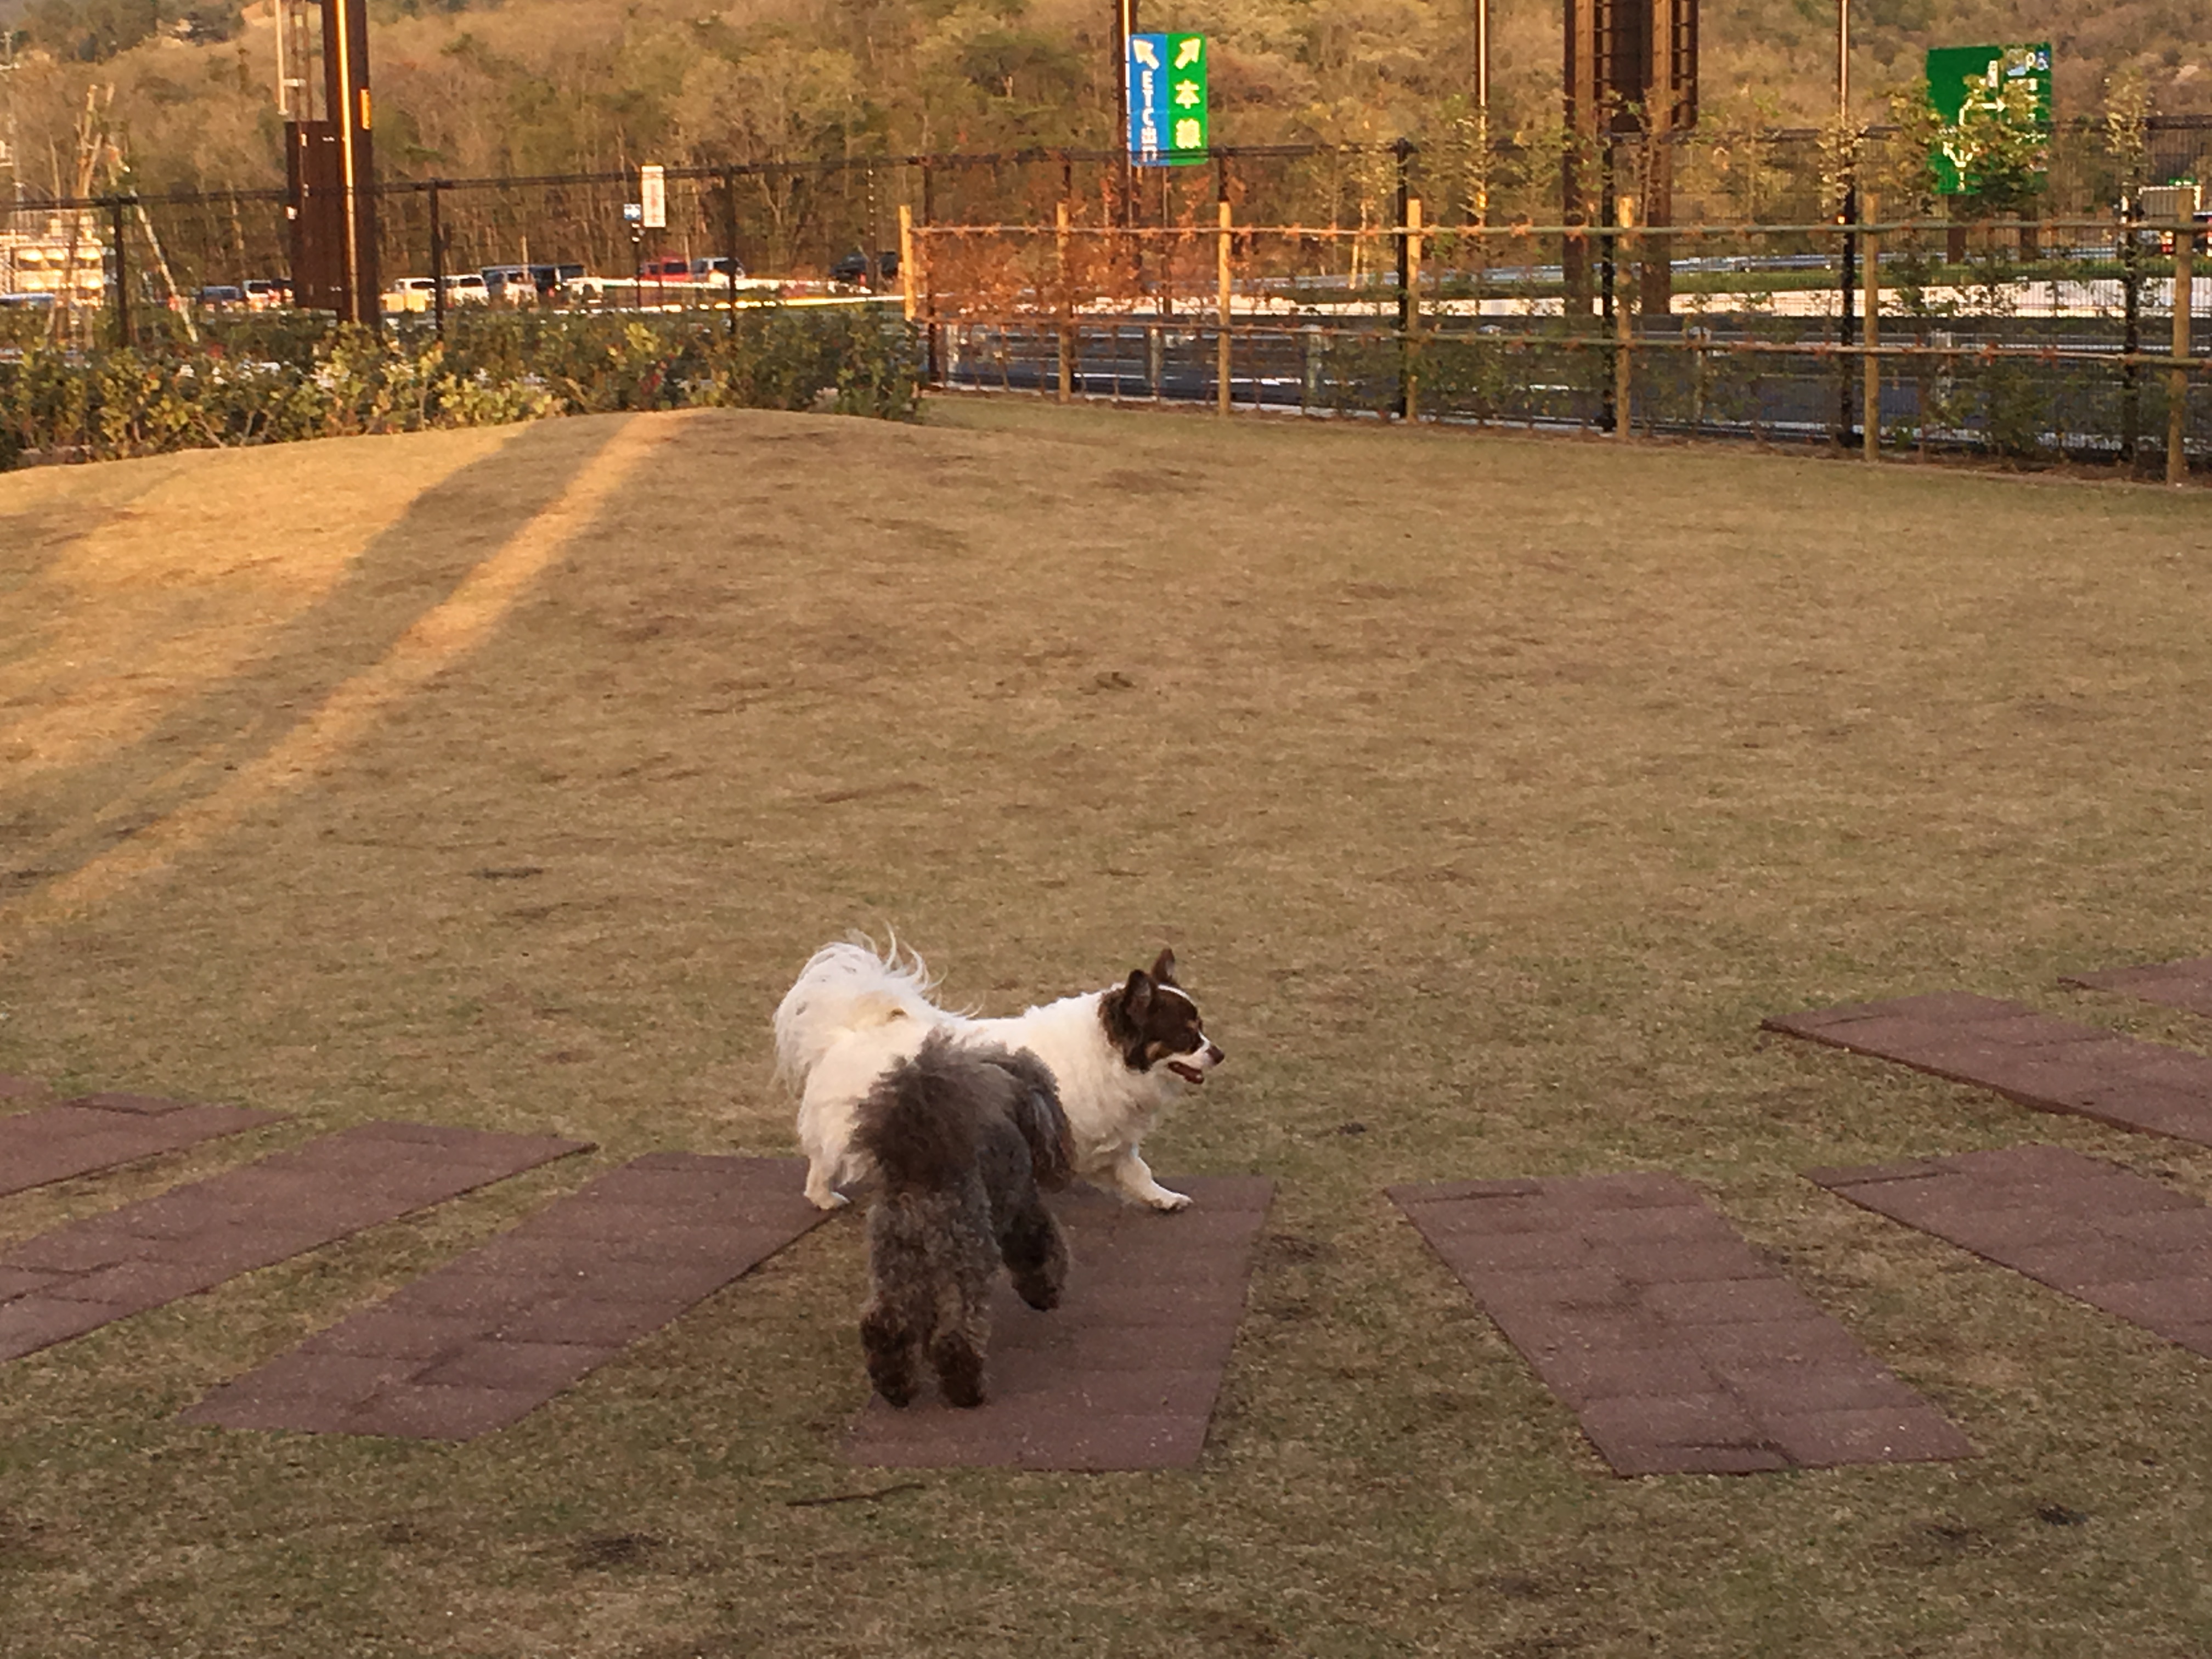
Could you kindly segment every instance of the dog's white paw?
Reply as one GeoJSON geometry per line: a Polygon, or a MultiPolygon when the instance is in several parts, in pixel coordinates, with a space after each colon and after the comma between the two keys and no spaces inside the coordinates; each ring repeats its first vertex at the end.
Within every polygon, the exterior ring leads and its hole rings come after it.
{"type": "Polygon", "coordinates": [[[1159,1187],[1143,1200],[1152,1209],[1164,1213],[1180,1212],[1191,1206],[1193,1201],[1188,1196],[1159,1187]]]}
{"type": "Polygon", "coordinates": [[[834,1211],[848,1206],[851,1201],[846,1195],[827,1188],[819,1193],[809,1188],[805,1195],[813,1206],[824,1211],[834,1211]]]}

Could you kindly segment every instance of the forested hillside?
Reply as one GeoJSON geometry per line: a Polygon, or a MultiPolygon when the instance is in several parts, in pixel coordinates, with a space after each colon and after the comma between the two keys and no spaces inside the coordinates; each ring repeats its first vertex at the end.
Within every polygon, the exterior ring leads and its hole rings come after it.
{"type": "MultiPolygon", "coordinates": [[[[1112,141],[1111,9],[1098,0],[743,0],[713,11],[713,0],[373,0],[380,165],[392,175],[474,175],[610,168],[635,161],[739,160],[1112,141]]],[[[15,55],[0,112],[24,185],[39,194],[70,184],[75,122],[94,88],[142,189],[269,183],[281,176],[270,8],[225,0],[0,0],[15,55]]],[[[1472,80],[1471,0],[1145,0],[1143,27],[1203,30],[1214,40],[1215,141],[1228,144],[1423,137],[1462,112],[1472,80]]],[[[1858,0],[1853,67],[1858,113],[1878,119],[1887,91],[1914,78],[1925,45],[2051,38],[2057,45],[2061,114],[2096,113],[2114,72],[2139,74],[2156,111],[2212,110],[2212,8],[2200,0],[1858,0]]],[[[1704,75],[1707,109],[1734,118],[1815,123],[1832,108],[1834,0],[1706,0],[1704,75]]],[[[1557,123],[1559,20],[1555,0],[1494,0],[1495,109],[1505,128],[1557,123]]]]}

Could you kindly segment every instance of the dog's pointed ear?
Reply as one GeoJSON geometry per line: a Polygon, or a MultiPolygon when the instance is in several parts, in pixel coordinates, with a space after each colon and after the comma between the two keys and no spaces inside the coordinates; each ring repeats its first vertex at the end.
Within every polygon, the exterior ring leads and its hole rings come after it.
{"type": "Polygon", "coordinates": [[[1122,1012],[1132,1024],[1140,1026],[1152,1003],[1154,988],[1153,980],[1142,969],[1133,969],[1130,974],[1121,990],[1121,1005],[1122,1012]]]}
{"type": "Polygon", "coordinates": [[[1175,956],[1171,947],[1164,947],[1151,970],[1151,977],[1161,985],[1176,986],[1175,956]]]}

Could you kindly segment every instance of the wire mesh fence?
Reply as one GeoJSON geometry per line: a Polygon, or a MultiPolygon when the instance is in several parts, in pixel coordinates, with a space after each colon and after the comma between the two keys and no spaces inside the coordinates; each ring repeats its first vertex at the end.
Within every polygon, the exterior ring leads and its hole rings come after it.
{"type": "MultiPolygon", "coordinates": [[[[1663,143],[1620,140],[1601,150],[1564,133],[1504,143],[1465,122],[1427,145],[1220,149],[1198,167],[1131,169],[1118,152],[1037,151],[667,168],[665,226],[647,229],[624,209],[640,198],[637,172],[471,180],[389,179],[376,189],[382,310],[398,332],[441,328],[459,307],[716,312],[750,304],[902,303],[938,383],[1316,411],[1863,443],[1866,362],[1876,363],[1873,428],[1888,446],[2138,460],[2211,452],[2202,363],[2172,325],[2175,260],[2194,252],[2189,228],[2130,222],[2130,184],[2212,170],[2212,118],[2169,118],[2122,130],[2079,123],[2054,134],[2034,217],[1923,218],[1924,159],[1904,136],[1705,127],[1663,143]]],[[[0,206],[0,337],[71,345],[178,343],[287,303],[291,228],[284,191],[271,189],[0,206]]],[[[2200,259],[2190,313],[2205,313],[2212,262],[2200,259]]]]}

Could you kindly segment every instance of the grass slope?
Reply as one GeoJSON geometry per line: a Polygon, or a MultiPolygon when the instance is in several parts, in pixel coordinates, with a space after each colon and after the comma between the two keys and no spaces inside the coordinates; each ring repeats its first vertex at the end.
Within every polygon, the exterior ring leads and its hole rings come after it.
{"type": "Polygon", "coordinates": [[[1396,1655],[2187,1656],[2212,1644],[2203,1494],[2212,1483],[2203,1361],[1811,1188],[1798,1169],[2047,1139],[2212,1196],[2212,1152],[2022,1112],[1990,1096],[1758,1033],[1766,1012],[1960,985],[2199,1045],[2203,1028],[2116,999],[2057,993],[2056,973],[2207,949],[2206,542],[2197,495],[1764,455],[938,401],[923,428],[744,412],[605,418],[0,477],[0,1070],[288,1109],[295,1120],[228,1144],[0,1201],[0,1245],[342,1124],[386,1115],[592,1136],[604,1149],[6,1366],[0,1421],[0,1652],[47,1656],[1396,1655]],[[196,1397],[622,1158],[656,1148],[788,1150],[787,1108],[768,1085],[767,1014],[806,952],[849,927],[896,927],[946,973],[948,995],[998,1011],[1108,979],[1171,941],[1231,1062],[1152,1146],[1163,1171],[1266,1171],[1281,1188],[1204,1467],[1195,1474],[1071,1477],[991,1471],[892,1478],[841,1464],[840,1427],[860,1405],[859,1227],[832,1224],[510,1430],[464,1447],[221,1432],[173,1420],[196,1397]],[[1392,1180],[1636,1169],[1678,1170],[1979,1444],[1972,1462],[1729,1479],[1617,1480],[1380,1194],[1392,1180]],[[643,433],[651,452],[562,542],[562,492],[643,433]],[[464,636],[440,625],[525,550],[546,562],[464,636]],[[368,687],[374,719],[331,723],[368,687]]]}

